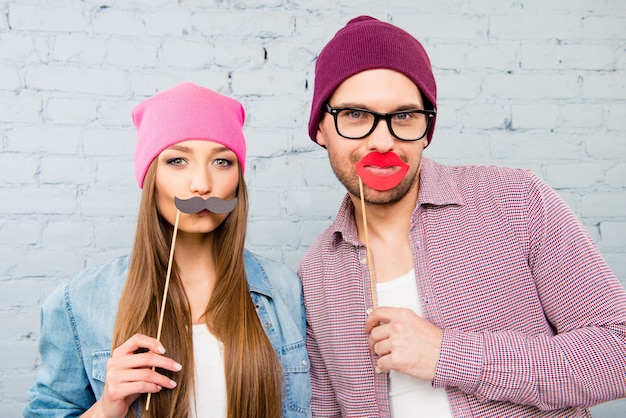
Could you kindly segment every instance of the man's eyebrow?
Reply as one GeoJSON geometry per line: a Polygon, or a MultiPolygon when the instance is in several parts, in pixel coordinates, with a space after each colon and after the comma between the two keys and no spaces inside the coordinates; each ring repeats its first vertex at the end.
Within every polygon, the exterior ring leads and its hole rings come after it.
{"type": "MultiPolygon", "coordinates": [[[[362,103],[354,102],[344,102],[330,107],[347,108],[355,108],[374,111],[371,106],[362,103]]],[[[423,110],[424,106],[418,103],[409,103],[407,104],[399,105],[389,112],[385,112],[387,113],[400,111],[419,110],[423,110]]]]}

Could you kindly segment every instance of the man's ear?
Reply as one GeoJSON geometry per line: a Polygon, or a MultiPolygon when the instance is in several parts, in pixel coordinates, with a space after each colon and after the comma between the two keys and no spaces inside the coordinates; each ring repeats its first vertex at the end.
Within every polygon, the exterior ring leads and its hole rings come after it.
{"type": "Polygon", "coordinates": [[[326,137],[323,126],[324,119],[324,115],[320,121],[318,125],[318,128],[316,134],[316,142],[321,146],[325,148],[326,148],[326,137]]]}

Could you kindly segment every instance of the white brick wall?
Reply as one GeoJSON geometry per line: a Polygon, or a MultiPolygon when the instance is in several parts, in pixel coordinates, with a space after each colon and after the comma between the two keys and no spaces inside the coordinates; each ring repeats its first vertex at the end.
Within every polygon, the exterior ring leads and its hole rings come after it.
{"type": "MultiPolygon", "coordinates": [[[[249,151],[246,175],[251,193],[250,248],[296,267],[300,256],[334,216],[343,191],[329,169],[324,151],[307,139],[307,126],[315,57],[323,45],[351,17],[366,13],[397,24],[420,38],[430,54],[438,82],[440,112],[434,141],[425,154],[446,163],[487,163],[530,168],[558,190],[581,218],[618,276],[626,283],[626,3],[622,0],[441,0],[436,2],[419,0],[315,0],[133,0],[100,2],[72,0],[4,0],[0,2],[0,282],[0,415],[19,416],[37,366],[38,314],[41,301],[59,283],[85,268],[127,251],[132,243],[139,193],[133,173],[134,132],[129,115],[133,106],[146,97],[185,80],[200,83],[242,100],[248,112],[246,128],[249,151]]],[[[626,406],[623,401],[594,408],[595,416],[620,416],[626,406]]]]}

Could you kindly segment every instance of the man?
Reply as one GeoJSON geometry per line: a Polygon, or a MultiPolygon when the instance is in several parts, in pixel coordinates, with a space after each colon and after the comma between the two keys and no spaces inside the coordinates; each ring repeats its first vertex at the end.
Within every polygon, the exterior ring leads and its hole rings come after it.
{"type": "Polygon", "coordinates": [[[310,356],[313,391],[313,416],[392,417],[470,417],[589,416],[588,406],[626,396],[626,293],[575,215],[551,188],[528,171],[495,167],[448,167],[421,156],[433,137],[436,115],[436,86],[428,56],[417,39],[397,27],[363,15],[348,22],[323,49],[317,60],[309,132],[311,139],[327,149],[332,169],[348,191],[334,223],[320,236],[302,260],[299,271],[303,286],[307,316],[307,347],[310,356]]]}

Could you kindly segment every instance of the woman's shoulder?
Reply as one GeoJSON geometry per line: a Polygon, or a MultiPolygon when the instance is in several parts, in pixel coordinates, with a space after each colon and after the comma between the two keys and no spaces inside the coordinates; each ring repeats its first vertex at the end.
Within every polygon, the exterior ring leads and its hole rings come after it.
{"type": "Polygon", "coordinates": [[[81,306],[87,307],[90,311],[94,311],[106,304],[111,304],[111,300],[117,300],[125,282],[127,276],[129,261],[129,255],[123,255],[97,266],[86,268],[67,281],[59,285],[49,296],[44,305],[44,309],[55,309],[62,306],[66,309],[81,306]]]}
{"type": "Polygon", "coordinates": [[[252,290],[257,289],[272,294],[278,293],[285,297],[294,297],[299,299],[301,292],[301,287],[299,279],[295,271],[290,268],[285,264],[264,256],[245,250],[244,256],[246,271],[249,284],[252,290]]]}

